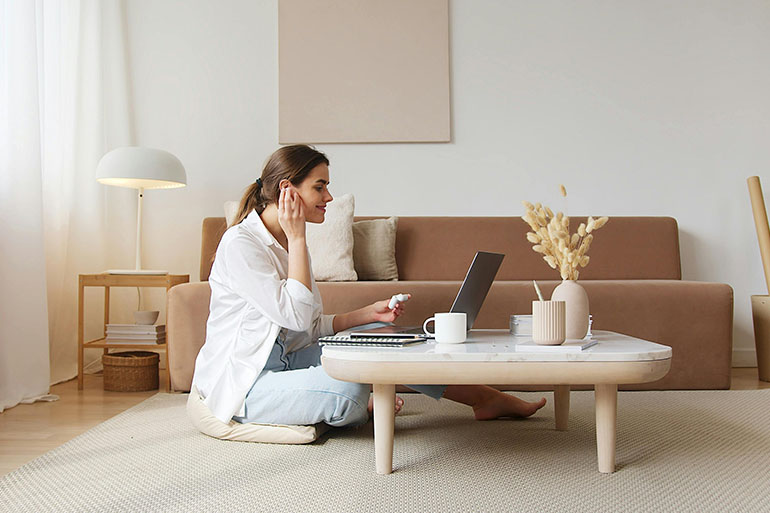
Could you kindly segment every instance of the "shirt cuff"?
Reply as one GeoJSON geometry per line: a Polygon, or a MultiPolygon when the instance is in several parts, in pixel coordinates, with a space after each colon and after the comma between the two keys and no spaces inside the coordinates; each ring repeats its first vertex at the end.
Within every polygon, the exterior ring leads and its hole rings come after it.
{"type": "Polygon", "coordinates": [[[332,314],[330,315],[322,314],[320,318],[320,336],[330,336],[335,334],[333,326],[333,321],[336,315],[332,314]]]}
{"type": "Polygon", "coordinates": [[[287,291],[292,298],[304,304],[312,306],[314,301],[313,293],[303,284],[297,280],[290,278],[286,280],[286,287],[287,291]]]}

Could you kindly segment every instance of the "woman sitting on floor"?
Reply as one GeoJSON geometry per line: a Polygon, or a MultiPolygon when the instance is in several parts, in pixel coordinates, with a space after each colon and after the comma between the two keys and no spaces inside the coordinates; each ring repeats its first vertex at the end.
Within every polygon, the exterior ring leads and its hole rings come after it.
{"type": "MultiPolygon", "coordinates": [[[[354,426],[367,422],[372,409],[369,385],[339,381],[328,376],[320,364],[321,349],[316,339],[353,327],[375,322],[392,322],[403,313],[403,303],[390,310],[386,299],[345,314],[323,315],[320,295],[312,275],[305,235],[305,223],[323,223],[326,205],[333,199],[329,191],[329,162],[325,155],[307,145],[284,146],[272,154],[259,178],[247,190],[241,201],[236,222],[223,235],[217,250],[209,281],[212,293],[205,343],[197,357],[193,381],[208,408],[219,420],[271,424],[308,425],[323,422],[333,426],[354,426]]],[[[544,398],[537,402],[527,402],[487,386],[472,385],[422,386],[410,387],[436,399],[443,397],[472,406],[476,419],[530,416],[545,404],[544,398]]],[[[404,401],[397,396],[395,410],[399,411],[404,401]]]]}

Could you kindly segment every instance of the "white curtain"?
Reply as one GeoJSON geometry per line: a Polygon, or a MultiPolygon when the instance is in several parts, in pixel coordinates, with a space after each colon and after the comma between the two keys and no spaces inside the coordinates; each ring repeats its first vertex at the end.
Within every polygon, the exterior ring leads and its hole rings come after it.
{"type": "Polygon", "coordinates": [[[77,273],[99,272],[111,266],[110,236],[105,215],[113,193],[96,182],[93,175],[99,158],[112,147],[132,144],[128,86],[121,0],[104,1],[94,0],[0,0],[0,219],[0,410],[46,396],[50,384],[69,379],[77,373],[77,273]]]}

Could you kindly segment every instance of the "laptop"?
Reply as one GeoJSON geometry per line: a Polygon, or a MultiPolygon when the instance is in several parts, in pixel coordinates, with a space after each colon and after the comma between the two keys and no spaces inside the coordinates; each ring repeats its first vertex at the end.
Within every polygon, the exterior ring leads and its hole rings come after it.
{"type": "MultiPolygon", "coordinates": [[[[479,251],[475,255],[464,280],[452,305],[449,312],[466,313],[467,321],[466,329],[470,330],[481,308],[505,255],[497,253],[483,252],[479,251]]],[[[396,326],[386,326],[376,328],[349,332],[351,337],[401,337],[430,338],[434,337],[425,334],[421,326],[414,327],[396,326]]]]}

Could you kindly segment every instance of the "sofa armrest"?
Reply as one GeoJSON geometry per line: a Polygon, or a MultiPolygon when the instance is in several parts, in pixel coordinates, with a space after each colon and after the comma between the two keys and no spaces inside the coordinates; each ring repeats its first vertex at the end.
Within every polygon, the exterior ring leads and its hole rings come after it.
{"type": "MultiPolygon", "coordinates": [[[[727,284],[674,280],[580,280],[588,295],[593,323],[592,329],[613,331],[670,346],[673,350],[670,372],[660,380],[645,384],[620,386],[623,390],[714,389],[729,389],[731,374],[733,323],[733,289],[727,284]]],[[[531,302],[536,298],[532,282],[495,282],[487,298],[477,321],[479,327],[502,328],[507,326],[509,314],[531,314],[531,302]]],[[[538,281],[545,297],[549,298],[558,281],[538,281]]]]}
{"type": "Polygon", "coordinates": [[[616,331],[673,347],[671,371],[663,379],[646,385],[627,386],[623,389],[729,389],[731,376],[733,323],[733,290],[728,284],[673,280],[635,280],[631,281],[584,281],[583,285],[588,293],[595,328],[616,331]]]}
{"type": "Polygon", "coordinates": [[[181,284],[169,289],[167,297],[167,346],[169,361],[169,373],[170,387],[171,391],[189,391],[191,386],[196,358],[205,341],[211,291],[208,282],[198,282],[181,284]]]}

